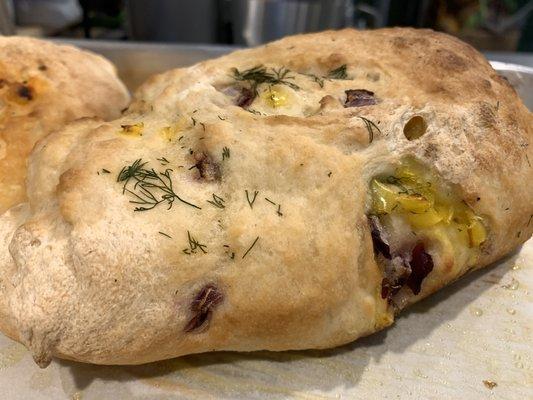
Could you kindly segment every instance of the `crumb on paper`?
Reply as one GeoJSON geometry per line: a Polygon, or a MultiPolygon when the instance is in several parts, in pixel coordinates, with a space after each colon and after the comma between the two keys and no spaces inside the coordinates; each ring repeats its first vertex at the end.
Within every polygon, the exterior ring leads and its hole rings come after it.
{"type": "Polygon", "coordinates": [[[486,385],[484,386],[491,390],[498,385],[497,384],[497,383],[493,381],[487,380],[483,380],[483,384],[486,385]]]}
{"type": "Polygon", "coordinates": [[[512,278],[510,282],[511,283],[505,284],[507,285],[502,285],[503,288],[510,290],[517,290],[519,286],[519,281],[514,278],[512,278]]]}

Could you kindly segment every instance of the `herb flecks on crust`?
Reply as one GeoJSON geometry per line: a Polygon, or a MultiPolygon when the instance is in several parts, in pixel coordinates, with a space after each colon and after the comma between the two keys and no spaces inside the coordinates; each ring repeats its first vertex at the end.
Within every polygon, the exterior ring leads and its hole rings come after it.
{"type": "Polygon", "coordinates": [[[137,159],[130,165],[124,166],[118,175],[117,182],[123,183],[123,193],[131,197],[130,203],[137,205],[133,211],[147,211],[152,209],[161,204],[167,204],[167,210],[171,209],[175,200],[197,209],[201,209],[201,207],[183,199],[175,192],[171,175],[174,170],[166,168],[163,172],[147,167],[148,162],[143,162],[142,159],[137,159]]]}
{"type": "Polygon", "coordinates": [[[238,106],[245,108],[251,105],[254,100],[258,95],[258,87],[262,84],[267,84],[271,86],[276,85],[285,85],[295,90],[299,90],[301,88],[293,82],[291,82],[295,77],[291,75],[291,71],[285,67],[275,68],[268,68],[262,65],[259,65],[246,70],[240,71],[236,68],[232,68],[232,76],[236,81],[245,83],[247,86],[241,88],[241,93],[236,102],[238,106]]]}
{"type": "Polygon", "coordinates": [[[372,143],[375,135],[376,133],[380,133],[381,135],[381,131],[379,127],[372,121],[364,117],[360,116],[358,118],[362,120],[365,125],[366,130],[367,128],[369,139],[369,143],[372,143]]]}
{"type": "Polygon", "coordinates": [[[188,255],[195,254],[200,250],[203,254],[207,254],[207,245],[203,244],[200,243],[190,232],[191,231],[187,231],[188,241],[188,247],[182,250],[183,253],[188,255]]]}
{"type": "Polygon", "coordinates": [[[347,73],[347,66],[348,65],[344,64],[339,67],[335,69],[329,71],[326,77],[326,78],[330,79],[345,80],[349,79],[347,73]]]}

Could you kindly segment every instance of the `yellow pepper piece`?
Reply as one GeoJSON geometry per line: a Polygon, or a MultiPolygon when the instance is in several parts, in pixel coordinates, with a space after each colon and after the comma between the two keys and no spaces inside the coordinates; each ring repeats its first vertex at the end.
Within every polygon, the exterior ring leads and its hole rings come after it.
{"type": "Polygon", "coordinates": [[[485,241],[487,237],[487,233],[485,228],[483,224],[480,220],[476,218],[471,223],[468,227],[468,231],[470,244],[471,247],[477,247],[481,245],[485,241]]]}
{"type": "Polygon", "coordinates": [[[264,92],[262,97],[264,98],[266,102],[269,106],[274,108],[281,107],[287,105],[288,101],[288,96],[285,90],[277,86],[273,86],[275,87],[270,87],[264,92]]]}
{"type": "Polygon", "coordinates": [[[430,201],[423,196],[418,194],[398,194],[396,199],[405,211],[421,214],[429,210],[431,206],[430,201]]]}
{"type": "Polygon", "coordinates": [[[402,165],[396,169],[396,174],[395,172],[396,177],[402,180],[413,182],[417,182],[418,178],[417,174],[410,166],[406,165],[402,165]]]}
{"type": "Polygon", "coordinates": [[[144,125],[142,122],[138,123],[129,125],[121,125],[122,130],[118,133],[125,135],[125,136],[140,137],[142,136],[144,125]]]}
{"type": "Polygon", "coordinates": [[[435,208],[436,212],[441,216],[443,224],[450,224],[454,216],[454,210],[452,206],[446,205],[436,205],[435,208]]]}
{"type": "Polygon", "coordinates": [[[432,208],[431,208],[425,212],[420,214],[410,213],[405,214],[408,221],[414,228],[428,228],[433,226],[437,224],[442,221],[442,217],[432,208]]]}
{"type": "Polygon", "coordinates": [[[374,212],[379,214],[386,213],[390,213],[397,204],[397,192],[396,188],[390,185],[385,184],[374,179],[371,184],[373,202],[373,206],[374,212]]]}
{"type": "Polygon", "coordinates": [[[166,126],[161,129],[160,133],[164,140],[171,142],[176,136],[176,131],[169,126],[166,126]]]}

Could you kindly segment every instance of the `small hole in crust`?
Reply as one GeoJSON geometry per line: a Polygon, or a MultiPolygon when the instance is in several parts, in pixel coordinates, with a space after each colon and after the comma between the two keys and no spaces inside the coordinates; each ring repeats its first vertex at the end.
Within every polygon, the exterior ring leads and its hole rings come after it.
{"type": "Polygon", "coordinates": [[[419,138],[425,134],[427,129],[427,124],[423,117],[417,115],[412,117],[405,125],[403,131],[406,138],[411,141],[419,138]]]}

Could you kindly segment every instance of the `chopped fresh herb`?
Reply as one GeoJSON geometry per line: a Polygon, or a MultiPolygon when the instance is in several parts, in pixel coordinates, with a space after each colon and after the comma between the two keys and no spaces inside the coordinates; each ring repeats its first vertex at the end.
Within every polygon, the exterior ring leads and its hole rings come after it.
{"type": "Polygon", "coordinates": [[[329,71],[327,75],[327,78],[332,79],[344,80],[348,79],[348,76],[346,70],[347,70],[347,66],[348,65],[344,64],[339,67],[335,69],[329,71]]]}
{"type": "Polygon", "coordinates": [[[196,120],[194,117],[191,117],[192,122],[193,126],[196,126],[197,121],[196,120]]]}
{"type": "Polygon", "coordinates": [[[183,135],[179,137],[178,140],[179,141],[181,141],[182,140],[184,136],[183,135]]]}
{"type": "Polygon", "coordinates": [[[171,209],[175,200],[179,201],[197,209],[202,208],[183,199],[175,193],[171,176],[172,169],[167,169],[162,172],[157,172],[153,169],[144,168],[149,162],[142,162],[142,159],[138,159],[130,165],[123,167],[117,178],[117,182],[123,182],[123,194],[128,194],[134,198],[129,202],[137,205],[133,211],[145,211],[150,210],[162,203],[166,203],[169,207],[166,209],[171,209]]]}
{"type": "Polygon", "coordinates": [[[369,138],[369,143],[372,143],[374,138],[374,133],[375,135],[374,129],[381,134],[381,131],[379,127],[373,122],[365,117],[360,116],[357,118],[359,118],[363,121],[368,132],[369,138]]]}
{"type": "Polygon", "coordinates": [[[188,243],[189,247],[182,250],[183,252],[184,253],[188,255],[197,253],[198,248],[202,253],[206,254],[208,252],[204,249],[208,247],[204,244],[202,244],[196,239],[191,235],[190,231],[187,231],[188,239],[188,243]]]}
{"type": "Polygon", "coordinates": [[[259,239],[259,235],[253,242],[246,252],[243,254],[242,258],[243,260],[252,249],[256,244],[259,239]]]}
{"type": "Polygon", "coordinates": [[[289,81],[294,79],[294,76],[289,75],[291,71],[285,67],[275,68],[269,68],[259,65],[247,70],[240,71],[236,68],[232,68],[233,78],[237,81],[248,83],[249,88],[244,87],[241,91],[241,94],[237,100],[237,105],[245,109],[253,103],[253,101],[258,94],[258,88],[260,84],[277,85],[285,85],[295,90],[299,90],[301,88],[294,83],[289,81]]]}
{"type": "Polygon", "coordinates": [[[228,118],[226,117],[221,117],[220,115],[216,116],[222,121],[224,121],[228,118]]]}
{"type": "Polygon", "coordinates": [[[322,89],[324,86],[324,78],[322,77],[320,77],[314,74],[306,73],[308,74],[303,74],[313,79],[314,82],[317,83],[322,89]]]}
{"type": "Polygon", "coordinates": [[[224,147],[223,150],[222,154],[222,158],[224,161],[227,157],[228,160],[230,157],[230,149],[228,147],[224,147]]]}
{"type": "Polygon", "coordinates": [[[248,191],[249,190],[245,190],[246,197],[249,205],[251,209],[252,208],[253,210],[253,205],[259,192],[258,191],[254,191],[253,197],[250,201],[250,197],[248,191]]]}
{"type": "Polygon", "coordinates": [[[273,205],[278,206],[277,211],[276,210],[277,215],[281,217],[282,215],[283,217],[283,213],[281,213],[281,205],[276,203],[269,199],[265,197],[265,200],[273,205]]]}
{"type": "Polygon", "coordinates": [[[221,209],[225,208],[224,202],[226,201],[221,197],[213,193],[213,200],[207,200],[207,202],[218,208],[222,208],[221,209]]]}
{"type": "Polygon", "coordinates": [[[199,124],[201,125],[204,132],[205,132],[206,128],[204,123],[200,122],[199,124]]]}
{"type": "Polygon", "coordinates": [[[156,160],[160,162],[162,166],[164,166],[168,164],[169,164],[169,162],[165,157],[161,157],[156,160]]]}
{"type": "Polygon", "coordinates": [[[229,255],[231,259],[234,259],[235,257],[235,252],[232,252],[230,246],[228,245],[223,245],[223,246],[225,249],[225,254],[229,255]]]}
{"type": "Polygon", "coordinates": [[[332,173],[331,171],[329,172],[328,172],[327,176],[330,177],[331,177],[332,173]]]}
{"type": "Polygon", "coordinates": [[[172,238],[171,236],[163,232],[159,231],[158,233],[168,238],[172,238]]]}
{"type": "Polygon", "coordinates": [[[525,156],[528,164],[531,168],[531,164],[527,154],[525,156]]]}
{"type": "Polygon", "coordinates": [[[245,110],[253,114],[257,115],[261,115],[263,114],[259,111],[254,109],[249,109],[249,108],[245,110]]]}

